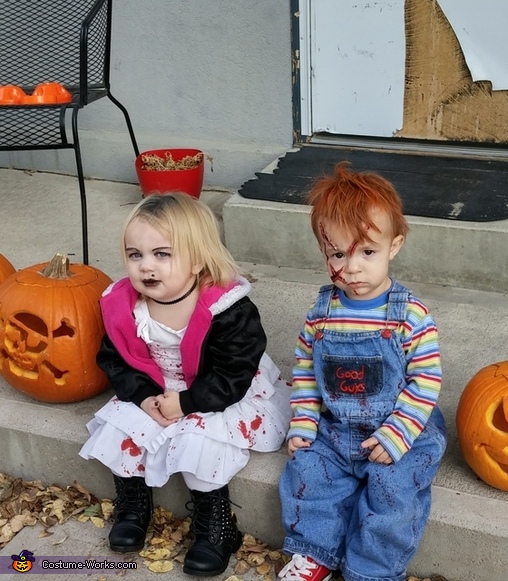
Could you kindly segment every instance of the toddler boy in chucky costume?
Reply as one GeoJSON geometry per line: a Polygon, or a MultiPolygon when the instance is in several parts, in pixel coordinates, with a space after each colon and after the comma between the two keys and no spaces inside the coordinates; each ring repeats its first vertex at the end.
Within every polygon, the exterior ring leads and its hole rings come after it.
{"type": "Polygon", "coordinates": [[[445,420],[436,405],[442,376],[437,330],[429,311],[410,291],[387,275],[389,264],[401,248],[409,228],[403,214],[401,201],[392,184],[377,174],[352,172],[344,161],[336,166],[333,175],[317,180],[309,196],[312,227],[325,260],[332,283],[321,288],[297,341],[291,404],[294,414],[287,437],[290,458],[279,482],[283,519],[286,535],[283,547],[293,558],[278,576],[289,581],[328,581],[332,570],[340,570],[345,581],[405,581],[407,566],[419,546],[430,511],[431,486],[446,446],[445,420]]]}

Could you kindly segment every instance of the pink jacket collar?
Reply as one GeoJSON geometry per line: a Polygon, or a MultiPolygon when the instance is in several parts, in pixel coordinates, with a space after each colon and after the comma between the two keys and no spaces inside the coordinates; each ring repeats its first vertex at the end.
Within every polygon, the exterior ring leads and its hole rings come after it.
{"type": "MultiPolygon", "coordinates": [[[[106,332],[113,344],[127,364],[151,377],[163,389],[164,383],[162,373],[151,357],[147,346],[144,341],[137,337],[136,327],[133,311],[139,296],[127,277],[111,285],[106,290],[100,302],[103,320],[106,332]]],[[[245,279],[241,278],[234,281],[225,287],[216,286],[204,289],[201,293],[181,343],[182,369],[188,389],[197,375],[203,342],[210,327],[213,317],[233,304],[242,297],[247,295],[250,289],[250,284],[245,279]]]]}

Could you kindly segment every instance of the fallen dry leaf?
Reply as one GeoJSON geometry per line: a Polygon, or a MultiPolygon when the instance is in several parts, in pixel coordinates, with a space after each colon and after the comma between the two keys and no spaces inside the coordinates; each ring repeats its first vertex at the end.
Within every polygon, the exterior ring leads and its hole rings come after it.
{"type": "Polygon", "coordinates": [[[249,545],[248,547],[248,551],[252,553],[261,553],[266,551],[267,545],[265,544],[256,544],[254,545],[249,545]]]}
{"type": "Polygon", "coordinates": [[[87,500],[89,503],[91,500],[91,495],[89,491],[83,486],[78,483],[79,482],[74,481],[73,484],[74,486],[80,493],[84,495],[84,496],[87,500]]]}
{"type": "Polygon", "coordinates": [[[174,566],[172,562],[167,560],[161,561],[145,561],[144,563],[150,571],[157,573],[163,573],[173,570],[174,566]]]}
{"type": "Polygon", "coordinates": [[[253,553],[249,553],[251,554],[246,555],[245,559],[251,566],[256,567],[265,563],[265,559],[263,555],[261,554],[253,553]]]}
{"type": "Polygon", "coordinates": [[[24,526],[25,517],[22,515],[17,515],[13,517],[12,518],[9,523],[12,531],[16,533],[23,529],[25,525],[24,526]]]}
{"type": "Polygon", "coordinates": [[[271,565],[265,562],[257,567],[256,568],[257,573],[260,575],[267,575],[271,570],[271,565]]]}
{"type": "Polygon", "coordinates": [[[105,520],[103,518],[93,516],[89,518],[91,519],[90,520],[94,525],[95,527],[100,528],[104,528],[105,524],[105,520]]]}
{"type": "Polygon", "coordinates": [[[258,544],[258,543],[254,536],[253,536],[249,534],[245,534],[243,537],[242,545],[245,547],[254,546],[258,544]]]}
{"type": "Polygon", "coordinates": [[[139,552],[140,556],[154,561],[159,560],[164,560],[168,559],[171,553],[170,549],[164,548],[159,548],[155,549],[151,549],[139,552]]]}
{"type": "Polygon", "coordinates": [[[12,487],[13,479],[4,474],[0,474],[0,503],[7,499],[12,495],[12,487]]]}
{"type": "Polygon", "coordinates": [[[238,560],[234,567],[234,573],[239,575],[243,575],[252,568],[251,567],[246,561],[242,560],[238,560]]]}
{"type": "Polygon", "coordinates": [[[109,520],[113,514],[114,510],[114,506],[110,499],[103,499],[101,503],[101,507],[102,513],[104,520],[109,520]]]}
{"type": "Polygon", "coordinates": [[[12,539],[15,535],[14,531],[13,531],[11,526],[9,522],[7,524],[3,526],[0,532],[0,538],[4,538],[8,541],[12,539]]]}

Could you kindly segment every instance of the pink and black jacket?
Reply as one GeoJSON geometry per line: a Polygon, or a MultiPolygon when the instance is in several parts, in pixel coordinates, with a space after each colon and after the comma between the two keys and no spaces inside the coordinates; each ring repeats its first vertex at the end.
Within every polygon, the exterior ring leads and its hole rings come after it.
{"type": "MultiPolygon", "coordinates": [[[[185,415],[195,412],[221,411],[242,399],[250,386],[266,347],[266,338],[257,308],[247,296],[251,286],[245,279],[240,278],[226,287],[213,286],[202,290],[180,346],[182,361],[182,369],[188,390],[180,392],[180,405],[185,415]]],[[[164,389],[163,377],[158,367],[151,358],[146,343],[137,336],[133,311],[139,296],[127,277],[109,286],[101,300],[101,309],[106,333],[97,356],[97,364],[106,374],[118,398],[123,401],[130,401],[139,406],[146,397],[161,394],[164,389]]]]}

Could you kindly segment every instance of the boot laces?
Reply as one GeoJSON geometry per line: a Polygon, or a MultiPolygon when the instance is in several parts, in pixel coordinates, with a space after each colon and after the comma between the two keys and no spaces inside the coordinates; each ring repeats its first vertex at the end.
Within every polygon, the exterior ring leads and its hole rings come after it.
{"type": "Polygon", "coordinates": [[[132,513],[137,515],[141,518],[146,517],[144,507],[148,499],[148,495],[146,487],[134,482],[130,482],[128,483],[120,483],[116,486],[117,492],[117,497],[114,499],[113,503],[116,514],[123,513],[132,513]]]}
{"type": "Polygon", "coordinates": [[[223,535],[225,527],[232,537],[234,532],[229,530],[235,521],[237,520],[231,510],[231,504],[240,508],[242,507],[235,503],[228,497],[223,497],[219,491],[213,491],[203,497],[194,498],[185,504],[191,518],[193,529],[195,534],[206,534],[212,543],[217,543],[221,537],[221,530],[223,535]]]}
{"type": "Polygon", "coordinates": [[[208,517],[208,510],[199,510],[209,504],[209,502],[206,498],[198,498],[190,501],[186,502],[185,507],[188,511],[188,515],[191,519],[193,528],[195,533],[206,533],[208,529],[209,518],[208,517]]]}
{"type": "Polygon", "coordinates": [[[299,554],[293,554],[291,561],[279,572],[279,578],[289,581],[328,581],[331,576],[331,572],[323,566],[316,563],[309,557],[305,557],[299,554]]]}

